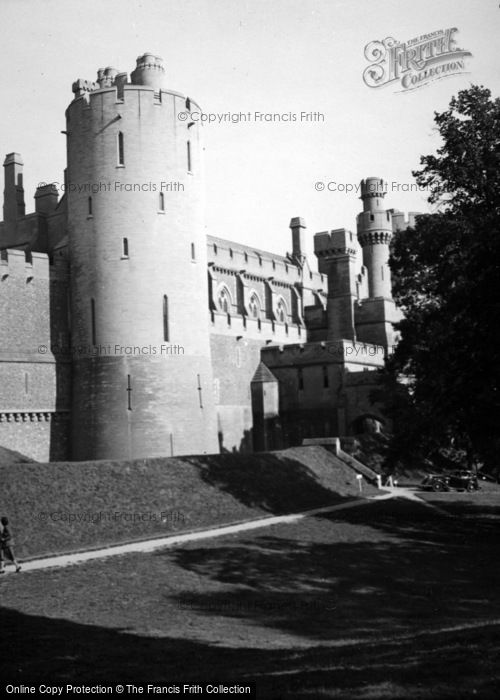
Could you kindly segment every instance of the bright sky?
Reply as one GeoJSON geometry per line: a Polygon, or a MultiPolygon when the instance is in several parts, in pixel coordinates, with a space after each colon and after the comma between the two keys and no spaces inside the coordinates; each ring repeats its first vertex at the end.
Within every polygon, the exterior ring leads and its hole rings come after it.
{"type": "MultiPolygon", "coordinates": [[[[0,54],[2,69],[2,108],[0,112],[0,155],[16,150],[24,156],[27,211],[33,211],[33,194],[38,181],[61,181],[65,162],[65,110],[72,98],[71,85],[76,78],[95,80],[97,68],[110,65],[131,73],[137,56],[149,51],[164,58],[169,87],[195,98],[205,112],[259,112],[297,115],[297,122],[214,124],[204,127],[207,183],[207,232],[280,253],[290,249],[289,220],[296,215],[306,218],[310,254],[314,232],[343,227],[355,229],[355,217],[361,206],[357,194],[315,190],[315,182],[357,184],[362,177],[377,175],[392,183],[413,184],[411,170],[419,167],[420,155],[433,152],[439,143],[434,130],[433,112],[445,110],[452,95],[472,84],[483,84],[499,96],[498,44],[500,33],[500,4],[498,0],[141,0],[0,0],[0,54]],[[466,60],[466,73],[435,81],[422,88],[405,92],[394,84],[374,89],[366,86],[361,75],[368,65],[363,49],[371,41],[392,37],[402,42],[449,27],[457,27],[456,44],[473,54],[466,60]],[[324,113],[324,122],[300,122],[300,111],[324,113]]],[[[427,211],[426,194],[388,191],[386,206],[417,211],[427,211]]]]}

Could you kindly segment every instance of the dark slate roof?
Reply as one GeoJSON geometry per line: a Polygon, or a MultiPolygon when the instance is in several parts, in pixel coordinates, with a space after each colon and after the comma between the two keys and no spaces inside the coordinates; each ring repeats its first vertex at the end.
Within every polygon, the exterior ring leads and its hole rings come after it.
{"type": "Polygon", "coordinates": [[[277,382],[276,378],[269,369],[262,361],[260,363],[251,381],[252,383],[277,382]]]}

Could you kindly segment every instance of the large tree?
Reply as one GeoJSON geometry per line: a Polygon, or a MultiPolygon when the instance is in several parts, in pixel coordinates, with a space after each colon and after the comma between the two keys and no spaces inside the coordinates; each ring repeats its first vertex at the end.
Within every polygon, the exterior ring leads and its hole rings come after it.
{"type": "Polygon", "coordinates": [[[397,233],[393,240],[390,263],[394,281],[394,297],[406,316],[400,325],[401,340],[387,364],[386,385],[393,392],[387,406],[395,425],[390,461],[404,463],[410,455],[422,459],[451,449],[462,450],[470,459],[478,459],[497,472],[500,462],[500,100],[491,98],[490,90],[474,86],[452,99],[448,111],[435,114],[435,122],[444,142],[435,155],[421,157],[422,169],[413,173],[419,185],[427,187],[430,192],[429,202],[437,205],[437,213],[418,217],[415,228],[397,233]]]}

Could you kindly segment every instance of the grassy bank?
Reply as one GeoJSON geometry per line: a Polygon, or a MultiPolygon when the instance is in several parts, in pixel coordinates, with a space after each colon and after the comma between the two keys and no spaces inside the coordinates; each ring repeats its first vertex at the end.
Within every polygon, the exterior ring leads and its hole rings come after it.
{"type": "MultiPolygon", "coordinates": [[[[17,554],[21,558],[75,551],[121,542],[160,536],[269,515],[293,512],[337,503],[346,498],[359,496],[355,474],[322,447],[303,447],[280,452],[245,455],[229,454],[129,461],[105,461],[73,463],[0,463],[0,512],[10,517],[15,536],[17,554]]],[[[365,483],[364,494],[374,493],[374,488],[365,483]]]]}

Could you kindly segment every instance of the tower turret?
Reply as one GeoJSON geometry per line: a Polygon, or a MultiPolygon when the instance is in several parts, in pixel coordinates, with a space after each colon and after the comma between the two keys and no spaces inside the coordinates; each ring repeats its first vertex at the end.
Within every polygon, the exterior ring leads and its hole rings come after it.
{"type": "Polygon", "coordinates": [[[390,212],[383,209],[384,199],[387,189],[386,185],[381,178],[370,177],[361,181],[361,198],[363,202],[363,211],[357,216],[357,230],[358,240],[363,250],[363,263],[368,272],[369,298],[375,298],[382,297],[392,299],[390,270],[388,266],[389,252],[389,245],[392,235],[392,220],[390,212]]]}
{"type": "Polygon", "coordinates": [[[327,274],[328,282],[327,314],[328,340],[348,339],[352,340],[356,339],[354,304],[358,297],[356,285],[357,278],[356,267],[356,243],[352,233],[344,228],[315,234],[314,239],[315,253],[318,259],[318,268],[321,274],[327,274]]]}
{"type": "Polygon", "coordinates": [[[97,72],[97,82],[101,88],[110,87],[113,85],[118,72],[114,67],[108,67],[104,69],[99,69],[97,72]]]}
{"type": "Polygon", "coordinates": [[[112,69],[99,70],[97,83],[78,80],[73,87],[76,97],[67,109],[68,191],[68,218],[71,283],[73,370],[72,442],[74,459],[129,458],[218,451],[209,342],[203,195],[203,169],[199,125],[178,119],[179,113],[187,111],[186,97],[163,88],[164,69],[159,58],[142,56],[129,84],[125,74],[112,69]]]}
{"type": "Polygon", "coordinates": [[[163,59],[150,53],[146,53],[137,58],[137,64],[135,69],[131,74],[131,80],[134,85],[142,85],[152,87],[157,91],[165,87],[164,83],[165,79],[165,70],[163,64],[163,59]]]}
{"type": "Polygon", "coordinates": [[[392,236],[393,226],[391,212],[383,209],[384,199],[387,189],[385,182],[380,178],[370,177],[361,181],[361,198],[363,202],[363,211],[357,217],[358,240],[363,250],[363,263],[367,270],[368,280],[368,298],[361,299],[355,310],[355,322],[358,340],[390,348],[395,342],[394,324],[400,320],[401,316],[392,298],[392,289],[390,269],[388,264],[389,256],[389,244],[392,236]]]}

